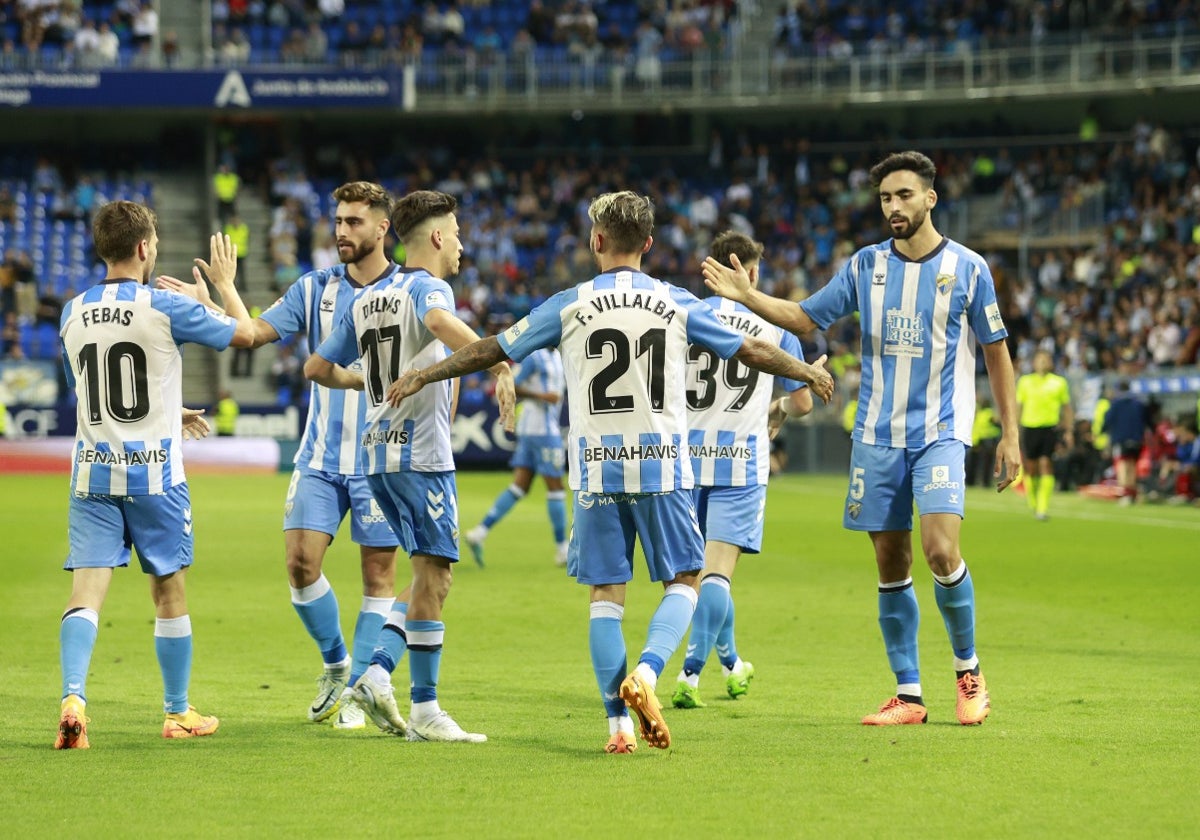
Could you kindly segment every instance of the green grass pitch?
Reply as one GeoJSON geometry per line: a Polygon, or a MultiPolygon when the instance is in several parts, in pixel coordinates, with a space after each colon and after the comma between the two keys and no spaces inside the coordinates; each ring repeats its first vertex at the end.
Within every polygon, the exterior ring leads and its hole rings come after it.
{"type": "MultiPolygon", "coordinates": [[[[463,561],[447,604],[440,700],[465,727],[489,734],[488,744],[413,744],[375,732],[343,733],[305,721],[320,664],[289,603],[279,528],[287,476],[192,476],[197,557],[188,583],[196,646],[191,699],[223,722],[216,736],[194,741],[164,742],[149,587],[136,567],[118,572],[104,610],[89,683],[90,752],[53,752],[59,693],[57,627],[70,584],[65,573],[67,482],[64,476],[3,477],[3,583],[0,587],[0,812],[5,836],[186,837],[260,836],[567,837],[1059,837],[1084,833],[1101,838],[1195,836],[1200,778],[1200,586],[1200,513],[1193,509],[1122,507],[1066,496],[1055,497],[1049,523],[1034,522],[1020,497],[972,488],[962,546],[977,584],[979,651],[992,694],[993,715],[981,728],[956,725],[950,654],[924,562],[915,567],[929,725],[871,729],[857,723],[893,691],[876,620],[874,573],[868,539],[840,528],[844,478],[792,475],[771,484],[764,554],[742,560],[735,582],[739,650],[759,672],[746,698],[728,701],[714,656],[701,683],[707,709],[667,712],[675,746],[612,757],[601,751],[608,733],[587,655],[587,592],[555,569],[542,489],[535,489],[490,536],[486,570],[463,561]]],[[[343,532],[326,557],[326,571],[340,597],[348,642],[359,603],[357,552],[343,532]]],[[[659,593],[639,566],[627,600],[626,635],[634,661],[659,593]]],[[[462,528],[476,523],[508,476],[459,475],[462,528]]],[[[681,655],[665,671],[658,694],[668,703],[681,655]]]]}

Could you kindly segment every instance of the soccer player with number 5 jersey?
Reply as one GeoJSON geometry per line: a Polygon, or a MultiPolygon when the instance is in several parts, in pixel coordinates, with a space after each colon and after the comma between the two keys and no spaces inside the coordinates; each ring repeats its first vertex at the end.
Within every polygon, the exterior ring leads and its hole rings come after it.
{"type": "Polygon", "coordinates": [[[684,382],[688,344],[703,345],[723,359],[734,358],[754,369],[809,382],[818,396],[827,401],[832,393],[832,379],[820,364],[808,365],[772,345],[724,326],[711,308],[686,291],[642,273],[641,257],[652,246],[653,206],[647,197],[625,191],[598,196],[588,209],[592,225],[589,244],[601,272],[594,278],[558,293],[498,337],[483,338],[430,367],[405,374],[388,393],[394,403],[419,392],[425,385],[485,368],[509,358],[519,361],[541,347],[559,346],[568,383],[570,483],[577,494],[567,571],[590,588],[589,648],[609,725],[608,753],[629,753],[637,749],[629,710],[638,716],[643,737],[652,747],[667,748],[672,740],[654,690],[663,666],[677,648],[694,611],[704,550],[691,492],[694,482],[687,450],[688,432],[684,382]],[[636,668],[627,674],[626,648],[621,625],[636,540],[642,545],[651,578],[665,587],[636,668]]]}
{"type": "Polygon", "coordinates": [[[709,257],[703,267],[706,282],[717,294],[736,300],[773,323],[799,333],[828,328],[837,319],[858,312],[862,331],[862,378],[855,422],[844,527],[869,533],[877,561],[879,618],[889,662],[897,682],[896,694],[861,722],[868,725],[919,724],[928,719],[919,676],[917,637],[919,614],[911,579],[913,502],[921,515],[922,548],[935,579],[935,598],[950,638],[957,688],[956,716],[963,725],[982,723],[990,712],[990,700],[975,648],[975,601],[973,583],[960,551],[959,538],[964,509],[966,447],[970,446],[974,412],[975,338],[982,344],[990,385],[1003,428],[994,469],[999,492],[1016,480],[1020,467],[1014,374],[990,269],[980,255],[942,236],[933,225],[935,164],[923,154],[909,151],[888,156],[870,171],[892,239],[858,250],[826,286],[799,304],[770,297],[753,288],[740,261],[731,268],[709,257]]]}
{"type": "Polygon", "coordinates": [[[251,345],[252,322],[234,287],[237,251],[227,236],[212,236],[210,262],[196,259],[196,278],[202,270],[216,285],[231,316],[215,313],[193,299],[147,286],[157,255],[157,219],[151,210],[134,202],[116,201],[97,209],[92,223],[96,253],[107,265],[106,279],[65,304],[60,330],[66,379],[76,393],[78,430],[74,449],[69,516],[69,554],[65,567],[72,572],[72,592],[60,625],[62,700],[55,749],[88,749],[86,683],[98,629],[98,618],[116,567],[128,566],[134,547],[143,571],[151,576],[151,593],[155,606],[155,647],[164,684],[164,739],[211,735],[219,726],[218,718],[200,714],[188,703],[193,639],[186,600],[185,575],[193,560],[192,516],[180,445],[184,436],[204,437],[209,427],[197,413],[183,410],[181,345],[189,341],[218,349],[251,345]]]}

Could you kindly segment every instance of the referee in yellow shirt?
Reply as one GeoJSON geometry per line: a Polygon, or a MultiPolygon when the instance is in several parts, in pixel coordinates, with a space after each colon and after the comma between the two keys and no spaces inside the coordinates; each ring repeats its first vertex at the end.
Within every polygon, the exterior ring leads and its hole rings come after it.
{"type": "Polygon", "coordinates": [[[1058,429],[1062,428],[1066,446],[1073,445],[1073,416],[1067,379],[1053,372],[1053,357],[1048,351],[1038,350],[1033,357],[1033,372],[1022,376],[1017,383],[1016,396],[1020,407],[1021,447],[1024,460],[1024,483],[1027,501],[1038,520],[1046,520],[1055,481],[1052,459],[1057,441],[1058,429]]]}

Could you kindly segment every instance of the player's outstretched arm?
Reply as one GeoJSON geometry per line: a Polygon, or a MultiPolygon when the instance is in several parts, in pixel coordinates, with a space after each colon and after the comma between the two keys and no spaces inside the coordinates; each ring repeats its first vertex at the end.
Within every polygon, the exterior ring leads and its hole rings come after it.
{"type": "MultiPolygon", "coordinates": [[[[495,335],[471,343],[454,352],[451,356],[423,370],[411,370],[401,375],[388,389],[387,398],[392,407],[397,407],[406,398],[418,392],[427,384],[492,368],[508,359],[495,335]]],[[[499,385],[505,381],[502,377],[496,391],[499,400],[499,385]]],[[[507,377],[511,385],[511,370],[507,377]]]]}
{"type": "Polygon", "coordinates": [[[733,269],[712,257],[707,257],[701,267],[706,286],[719,296],[742,303],[754,312],[774,324],[797,334],[808,333],[818,327],[799,305],[793,302],[767,295],[751,285],[749,275],[736,254],[730,254],[733,269]]]}
{"type": "Polygon", "coordinates": [[[994,470],[997,492],[1002,492],[1018,478],[1022,461],[1019,445],[1018,416],[1015,392],[1015,376],[1010,355],[1005,340],[982,345],[990,386],[1001,424],[1001,436],[997,446],[994,470]]]}
{"type": "Polygon", "coordinates": [[[823,368],[827,356],[823,355],[812,364],[797,359],[776,346],[757,338],[747,336],[735,357],[748,366],[764,372],[808,383],[811,391],[825,403],[829,402],[833,394],[834,386],[832,376],[823,368]]]}
{"type": "MultiPolygon", "coordinates": [[[[444,344],[455,352],[478,340],[478,337],[468,325],[454,314],[442,309],[430,309],[424,319],[425,326],[444,344]]],[[[495,394],[502,423],[506,431],[513,432],[515,427],[515,404],[516,398],[514,376],[505,356],[504,360],[490,367],[488,371],[497,378],[495,394]]]]}
{"type": "Polygon", "coordinates": [[[343,367],[332,362],[317,353],[313,353],[306,361],[304,367],[304,375],[309,379],[319,384],[330,388],[363,391],[365,386],[363,376],[359,373],[352,372],[343,367]]]}
{"type": "Polygon", "coordinates": [[[204,276],[211,280],[221,296],[226,315],[236,320],[236,331],[230,343],[233,347],[248,348],[255,346],[255,325],[239,295],[234,284],[237,266],[237,248],[228,235],[214,234],[210,237],[210,262],[198,258],[194,259],[193,275],[197,283],[204,283],[204,276]]]}

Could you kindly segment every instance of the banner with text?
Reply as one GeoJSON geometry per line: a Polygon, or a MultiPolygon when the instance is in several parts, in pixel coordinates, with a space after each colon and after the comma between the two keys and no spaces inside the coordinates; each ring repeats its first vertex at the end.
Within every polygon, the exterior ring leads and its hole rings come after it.
{"type": "Polygon", "coordinates": [[[331,71],[224,69],[200,70],[61,70],[0,71],[0,106],[46,108],[159,108],[254,109],[313,107],[328,108],[405,107],[404,72],[398,68],[367,71],[343,70],[331,71]]]}

